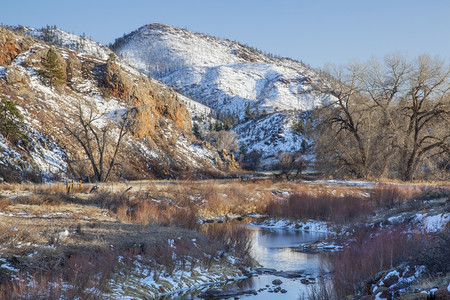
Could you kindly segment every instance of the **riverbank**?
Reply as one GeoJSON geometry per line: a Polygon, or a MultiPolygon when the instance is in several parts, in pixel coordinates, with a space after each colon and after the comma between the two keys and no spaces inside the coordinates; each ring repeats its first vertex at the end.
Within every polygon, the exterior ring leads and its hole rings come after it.
{"type": "MultiPolygon", "coordinates": [[[[302,255],[311,255],[333,252],[327,264],[333,274],[333,259],[342,256],[340,268],[347,268],[344,258],[349,255],[356,259],[371,261],[371,257],[359,258],[347,249],[360,249],[364,244],[371,245],[375,256],[389,256],[387,243],[374,244],[374,236],[387,236],[398,229],[405,234],[426,237],[430,245],[415,247],[423,250],[439,241],[431,238],[449,230],[448,186],[427,186],[423,184],[406,186],[369,184],[319,183],[294,183],[262,181],[254,182],[183,181],[183,182],[107,184],[98,186],[72,185],[69,193],[64,185],[0,185],[0,238],[1,242],[0,291],[4,297],[23,295],[56,298],[60,295],[66,297],[121,298],[170,297],[180,294],[197,294],[210,288],[225,287],[234,281],[243,282],[243,277],[258,276],[264,285],[256,290],[257,295],[276,291],[268,276],[280,277],[281,266],[270,274],[258,274],[251,250],[252,240],[242,225],[250,219],[261,218],[254,226],[267,229],[283,228],[286,232],[315,233],[324,234],[315,240],[299,241],[286,247],[302,255]]],[[[384,287],[387,272],[379,278],[376,274],[410,262],[396,258],[380,266],[385,268],[365,273],[349,293],[357,297],[364,295],[375,297],[384,287]]],[[[440,272],[428,268],[420,275],[448,278],[446,269],[440,272]]],[[[320,280],[308,282],[310,293],[322,289],[320,280]]],[[[407,282],[404,268],[398,270],[401,283],[407,282]]],[[[287,286],[302,285],[301,279],[308,280],[306,275],[297,282],[286,282],[287,286]]],[[[421,266],[414,261],[408,270],[421,266]]],[[[338,282],[326,281],[336,289],[338,282]]],[[[420,259],[419,252],[408,254],[420,259]]],[[[281,247],[275,239],[273,247],[281,247]]],[[[354,270],[348,269],[349,273],[358,273],[354,270]]]]}

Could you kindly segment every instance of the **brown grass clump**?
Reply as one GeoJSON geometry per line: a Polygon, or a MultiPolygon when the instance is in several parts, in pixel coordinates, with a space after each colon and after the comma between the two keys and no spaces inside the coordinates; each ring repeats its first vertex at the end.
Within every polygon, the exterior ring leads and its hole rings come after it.
{"type": "Polygon", "coordinates": [[[60,195],[54,194],[31,194],[33,195],[20,196],[16,198],[13,200],[14,204],[33,205],[58,206],[60,206],[67,202],[65,200],[66,196],[64,194],[60,195]]]}
{"type": "Polygon", "coordinates": [[[10,200],[8,199],[0,199],[0,211],[4,211],[6,207],[7,208],[10,204],[10,200]]]}
{"type": "Polygon", "coordinates": [[[387,185],[379,184],[370,190],[370,199],[377,207],[382,208],[392,208],[400,205],[408,201],[421,194],[423,189],[422,187],[417,187],[413,186],[409,187],[404,187],[393,185],[387,185]]]}
{"type": "Polygon", "coordinates": [[[198,225],[198,205],[191,201],[182,194],[178,194],[178,198],[174,200],[169,199],[161,200],[152,199],[148,194],[136,194],[131,196],[123,193],[115,193],[100,192],[89,200],[81,202],[91,204],[109,210],[118,217],[116,218],[124,223],[133,224],[146,225],[150,224],[155,225],[171,226],[172,225],[184,228],[195,229],[198,225]]]}

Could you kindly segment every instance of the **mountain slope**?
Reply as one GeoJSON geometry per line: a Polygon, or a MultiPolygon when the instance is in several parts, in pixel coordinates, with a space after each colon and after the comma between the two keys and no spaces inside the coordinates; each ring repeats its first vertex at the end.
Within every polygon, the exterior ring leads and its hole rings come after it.
{"type": "Polygon", "coordinates": [[[132,109],[137,110],[135,126],[126,138],[114,169],[116,178],[124,179],[180,176],[184,173],[219,173],[224,166],[216,150],[208,144],[197,141],[191,131],[191,117],[179,95],[171,89],[157,81],[149,78],[120,60],[115,61],[105,60],[106,51],[102,45],[98,50],[90,47],[91,51],[77,51],[44,43],[17,32],[0,27],[0,95],[15,102],[24,117],[26,143],[13,143],[0,134],[0,180],[18,180],[38,178],[56,179],[73,176],[86,178],[90,176],[90,166],[80,146],[63,128],[68,125],[77,124],[78,120],[77,112],[80,107],[85,114],[91,113],[99,117],[94,126],[99,130],[109,125],[107,133],[114,141],[119,133],[119,119],[123,113],[132,109]],[[59,84],[49,84],[49,78],[44,77],[44,61],[51,48],[55,52],[64,71],[63,83],[59,84]]]}
{"type": "MultiPolygon", "coordinates": [[[[304,112],[321,105],[326,99],[315,90],[324,82],[317,73],[300,62],[285,58],[279,58],[263,54],[257,50],[229,40],[224,40],[198,33],[161,24],[146,25],[116,41],[112,48],[118,56],[145,73],[160,80],[186,96],[199,102],[212,109],[215,116],[235,116],[239,124],[231,129],[238,134],[239,143],[248,153],[256,151],[261,158],[261,167],[266,168],[276,163],[276,157],[280,151],[291,153],[300,150],[299,146],[304,139],[301,135],[292,135],[291,125],[304,112]],[[248,113],[254,116],[248,122],[248,113]]],[[[205,118],[207,114],[198,114],[205,118]]]]}
{"type": "Polygon", "coordinates": [[[279,153],[294,153],[301,150],[304,159],[311,160],[314,158],[310,155],[306,155],[308,149],[312,142],[304,137],[301,131],[294,131],[294,124],[305,124],[310,117],[308,113],[302,113],[300,114],[296,111],[285,111],[281,112],[275,112],[237,125],[233,129],[236,133],[241,145],[241,151],[245,154],[249,154],[253,152],[253,155],[257,155],[259,159],[253,167],[257,169],[270,169],[278,164],[281,157],[279,153]]]}
{"type": "Polygon", "coordinates": [[[223,113],[237,115],[243,120],[245,110],[248,104],[255,111],[257,107],[261,113],[264,109],[268,112],[297,109],[302,110],[309,110],[320,104],[321,99],[312,92],[313,87],[321,82],[320,77],[313,71],[301,63],[290,59],[270,57],[248,47],[229,40],[223,40],[202,34],[190,32],[186,30],[159,24],[152,24],[144,26],[116,41],[113,48],[118,55],[133,66],[173,87],[183,94],[216,110],[220,109],[223,113]]]}

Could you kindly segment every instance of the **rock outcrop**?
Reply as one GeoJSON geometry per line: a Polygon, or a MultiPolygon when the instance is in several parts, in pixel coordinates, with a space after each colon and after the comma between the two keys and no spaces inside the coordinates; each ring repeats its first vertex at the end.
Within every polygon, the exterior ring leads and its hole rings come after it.
{"type": "Polygon", "coordinates": [[[109,91],[111,96],[138,107],[138,127],[135,131],[135,135],[140,138],[144,137],[159,129],[160,121],[166,119],[172,121],[178,130],[187,132],[191,132],[191,117],[185,106],[174,91],[169,89],[163,89],[150,79],[144,76],[140,76],[135,83],[122,69],[118,64],[108,61],[106,65],[103,80],[104,85],[109,91]]]}
{"type": "Polygon", "coordinates": [[[13,59],[17,58],[17,55],[25,51],[30,47],[33,42],[31,38],[27,36],[19,35],[19,36],[10,31],[3,27],[0,27],[0,65],[7,65],[11,63],[13,59]]]}
{"type": "Polygon", "coordinates": [[[17,32],[0,27],[0,93],[15,102],[24,116],[26,135],[29,142],[27,148],[19,145],[12,145],[0,135],[0,146],[6,150],[0,155],[0,168],[17,169],[17,175],[33,171],[39,177],[51,179],[73,176],[87,178],[90,173],[90,166],[85,159],[82,147],[63,128],[68,124],[75,126],[79,120],[77,114],[82,109],[83,113],[98,116],[95,126],[99,129],[108,127],[107,135],[113,140],[118,133],[120,120],[123,113],[132,109],[136,111],[134,124],[121,147],[115,172],[116,178],[133,179],[159,177],[169,178],[199,174],[221,174],[226,168],[227,162],[222,162],[219,153],[209,143],[199,143],[192,133],[190,115],[180,96],[174,91],[163,84],[141,73],[119,59],[97,57],[71,49],[47,44],[17,32]],[[64,73],[58,81],[53,81],[46,77],[44,62],[50,49],[55,52],[58,58],[56,62],[64,73]]]}

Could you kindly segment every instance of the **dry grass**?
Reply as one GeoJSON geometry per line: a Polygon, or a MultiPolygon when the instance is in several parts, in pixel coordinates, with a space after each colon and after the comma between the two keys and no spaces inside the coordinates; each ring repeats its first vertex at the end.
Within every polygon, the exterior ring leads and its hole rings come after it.
{"type": "Polygon", "coordinates": [[[266,214],[276,217],[284,217],[292,219],[315,219],[331,221],[340,223],[349,222],[369,213],[370,205],[367,199],[354,196],[349,196],[343,197],[330,195],[325,193],[317,193],[313,195],[305,193],[290,195],[287,200],[274,200],[267,205],[266,214]]]}
{"type": "Polygon", "coordinates": [[[270,216],[294,219],[316,219],[330,221],[341,224],[349,223],[357,221],[361,221],[367,217],[374,214],[378,209],[389,209],[409,202],[423,193],[423,188],[415,187],[400,187],[393,185],[377,185],[371,188],[361,188],[341,186],[336,187],[304,185],[299,185],[293,188],[295,192],[284,198],[274,198],[266,202],[266,210],[263,212],[270,216]]]}
{"type": "Polygon", "coordinates": [[[408,187],[402,187],[394,185],[389,185],[379,184],[370,190],[370,199],[376,207],[389,209],[402,204],[422,194],[423,192],[423,187],[412,186],[408,187]]]}
{"type": "MultiPolygon", "coordinates": [[[[225,254],[231,250],[238,257],[242,259],[242,264],[249,267],[253,262],[250,255],[251,245],[251,237],[249,231],[244,228],[235,224],[227,223],[225,224],[208,224],[202,227],[201,229],[212,243],[209,246],[209,251],[211,254],[216,253],[220,253],[225,254]]],[[[207,266],[211,266],[215,255],[212,255],[207,262],[207,266]]]]}
{"type": "Polygon", "coordinates": [[[10,201],[11,200],[7,199],[2,198],[1,200],[0,198],[0,212],[5,210],[5,208],[6,208],[10,205],[10,201]]]}
{"type": "MultiPolygon", "coordinates": [[[[121,255],[130,268],[137,253],[144,258],[149,268],[168,273],[172,272],[177,268],[192,268],[197,264],[216,264],[221,255],[227,252],[237,255],[247,255],[245,248],[245,240],[238,230],[224,226],[220,234],[193,231],[188,229],[198,229],[199,210],[202,206],[206,197],[213,200],[214,194],[207,191],[207,186],[200,187],[192,181],[185,185],[152,186],[139,188],[139,191],[129,192],[127,186],[118,186],[116,192],[109,188],[105,190],[100,187],[98,192],[90,194],[83,193],[67,194],[64,185],[33,187],[20,186],[21,192],[8,194],[15,197],[0,200],[1,210],[5,213],[0,216],[0,242],[3,246],[2,255],[20,271],[17,276],[26,280],[11,280],[8,273],[0,274],[0,298],[13,299],[24,297],[52,299],[69,298],[94,299],[100,297],[105,288],[105,283],[111,276],[113,266],[117,267],[117,255],[121,255]],[[192,189],[199,196],[197,200],[192,194],[192,189]]],[[[248,192],[240,184],[231,189],[234,198],[239,199],[248,192]]],[[[217,193],[225,193],[224,188],[218,186],[217,193]]],[[[249,263],[243,259],[242,263],[249,263]]]]}

